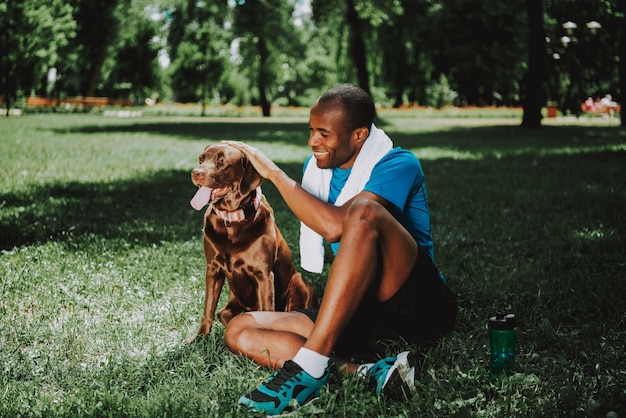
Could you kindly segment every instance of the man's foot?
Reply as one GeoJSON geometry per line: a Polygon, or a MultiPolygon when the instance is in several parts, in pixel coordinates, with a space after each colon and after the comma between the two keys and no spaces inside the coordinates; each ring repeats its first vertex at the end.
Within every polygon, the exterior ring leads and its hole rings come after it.
{"type": "Polygon", "coordinates": [[[408,399],[411,392],[415,390],[414,382],[415,376],[415,368],[409,363],[409,352],[405,351],[394,357],[388,357],[377,362],[367,371],[367,375],[370,379],[370,381],[375,387],[375,392],[377,396],[383,395],[392,399],[399,400],[408,399]]]}
{"type": "Polygon", "coordinates": [[[321,389],[327,382],[329,377],[329,369],[327,368],[323,376],[318,379],[313,377],[307,373],[297,364],[291,360],[284,363],[283,367],[276,372],[264,383],[253,391],[243,396],[239,399],[238,403],[247,407],[255,411],[262,411],[269,415],[278,415],[290,412],[297,408],[308,404],[318,398],[319,398],[321,389]]]}

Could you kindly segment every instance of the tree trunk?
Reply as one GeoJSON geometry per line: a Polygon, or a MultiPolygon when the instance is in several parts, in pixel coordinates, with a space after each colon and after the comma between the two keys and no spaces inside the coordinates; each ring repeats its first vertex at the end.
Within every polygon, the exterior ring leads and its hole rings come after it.
{"type": "MultiPolygon", "coordinates": [[[[626,4],[626,0],[620,0],[617,7],[622,16],[621,18],[622,24],[618,25],[621,33],[619,41],[619,48],[617,53],[619,57],[619,81],[620,97],[619,99],[623,106],[626,101],[626,28],[626,4]]],[[[620,115],[622,128],[626,128],[626,119],[624,116],[624,111],[622,110],[620,115]]]]}
{"type": "Polygon", "coordinates": [[[87,65],[87,76],[85,82],[85,86],[83,90],[83,96],[88,97],[96,96],[95,95],[96,88],[101,77],[102,72],[102,68],[107,57],[108,53],[107,47],[106,43],[98,46],[97,52],[91,65],[87,65]]]}
{"type": "Polygon", "coordinates": [[[526,0],[527,7],[529,31],[528,47],[529,51],[528,64],[528,71],[526,76],[525,95],[523,102],[523,115],[522,126],[527,127],[540,127],[542,118],[541,111],[543,103],[543,96],[542,91],[545,62],[545,40],[543,10],[543,0],[526,0]]]}
{"type": "Polygon", "coordinates": [[[267,78],[268,80],[267,71],[268,73],[267,65],[267,61],[269,53],[267,47],[263,38],[259,38],[258,43],[259,56],[260,60],[258,78],[259,99],[262,110],[263,117],[270,117],[271,109],[269,100],[267,98],[267,78]]]}
{"type": "Polygon", "coordinates": [[[81,60],[84,70],[81,76],[81,95],[86,96],[94,96],[101,78],[103,66],[108,56],[109,46],[113,44],[118,32],[118,20],[114,13],[120,0],[80,0],[78,4],[78,10],[75,16],[78,26],[77,39],[83,50],[81,60]]]}
{"type": "Polygon", "coordinates": [[[367,68],[366,51],[361,28],[359,16],[355,8],[353,0],[345,0],[347,9],[346,16],[347,22],[350,29],[350,50],[357,73],[359,86],[370,95],[369,80],[369,76],[367,68]]]}
{"type": "Polygon", "coordinates": [[[6,117],[9,117],[14,98],[17,94],[17,81],[15,76],[17,66],[12,59],[16,53],[10,49],[15,47],[15,38],[17,31],[14,22],[19,22],[22,18],[21,14],[23,6],[18,4],[16,8],[12,2],[6,2],[6,7],[5,12],[10,24],[0,30],[0,95],[6,110],[6,117]]]}

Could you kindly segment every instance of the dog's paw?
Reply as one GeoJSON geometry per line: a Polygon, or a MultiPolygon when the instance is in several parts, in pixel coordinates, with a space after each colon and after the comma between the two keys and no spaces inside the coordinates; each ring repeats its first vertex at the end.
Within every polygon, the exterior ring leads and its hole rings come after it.
{"type": "Polygon", "coordinates": [[[187,345],[196,343],[209,335],[201,334],[196,334],[196,335],[185,340],[185,344],[187,345]]]}

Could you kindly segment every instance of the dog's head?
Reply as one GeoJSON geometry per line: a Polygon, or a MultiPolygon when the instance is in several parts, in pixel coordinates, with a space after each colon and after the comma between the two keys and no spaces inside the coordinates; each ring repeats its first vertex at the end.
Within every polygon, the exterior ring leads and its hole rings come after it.
{"type": "Polygon", "coordinates": [[[224,144],[214,144],[205,147],[199,157],[199,166],[193,169],[191,173],[192,182],[199,187],[203,186],[212,189],[211,201],[221,200],[229,206],[236,205],[261,184],[262,178],[253,166],[241,151],[231,146],[224,144]]]}

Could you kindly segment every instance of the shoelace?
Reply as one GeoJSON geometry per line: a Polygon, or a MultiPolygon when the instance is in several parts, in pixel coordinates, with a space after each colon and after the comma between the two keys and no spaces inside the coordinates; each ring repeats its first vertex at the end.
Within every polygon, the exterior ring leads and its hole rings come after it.
{"type": "Polygon", "coordinates": [[[271,390],[276,391],[284,384],[290,379],[294,379],[298,381],[302,380],[297,376],[301,370],[299,366],[295,363],[291,361],[286,361],[281,370],[277,371],[266,383],[266,387],[271,390]]]}
{"type": "MultiPolygon", "coordinates": [[[[388,368],[378,367],[374,370],[372,370],[371,374],[372,378],[376,381],[378,381],[382,374],[388,370],[388,368]]],[[[396,361],[391,359],[384,362],[390,367],[394,365],[392,364],[396,361]]]]}

